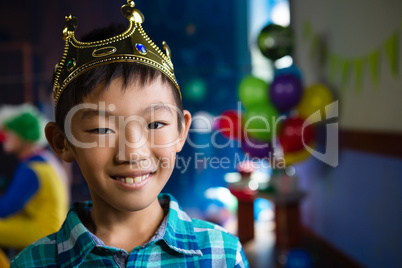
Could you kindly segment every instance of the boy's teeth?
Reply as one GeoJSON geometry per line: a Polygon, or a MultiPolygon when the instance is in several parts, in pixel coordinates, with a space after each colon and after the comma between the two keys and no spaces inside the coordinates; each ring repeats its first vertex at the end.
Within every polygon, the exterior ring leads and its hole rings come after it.
{"type": "Polygon", "coordinates": [[[124,183],[131,184],[138,184],[140,183],[148,177],[148,175],[142,175],[144,176],[133,177],[135,178],[131,177],[125,177],[117,178],[117,180],[119,180],[124,183]]]}

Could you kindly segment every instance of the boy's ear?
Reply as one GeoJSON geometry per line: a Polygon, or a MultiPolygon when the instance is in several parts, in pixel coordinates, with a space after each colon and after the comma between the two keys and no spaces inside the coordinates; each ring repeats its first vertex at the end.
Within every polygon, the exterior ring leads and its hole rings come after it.
{"type": "Polygon", "coordinates": [[[49,144],[57,155],[62,159],[67,162],[73,162],[75,159],[73,152],[72,153],[72,148],[68,142],[64,134],[54,122],[49,122],[46,126],[45,128],[45,132],[46,138],[49,144]]]}
{"type": "Polygon", "coordinates": [[[189,111],[185,110],[183,112],[183,126],[179,137],[178,142],[176,145],[176,152],[180,152],[182,149],[186,140],[190,126],[191,126],[191,115],[189,111]]]}

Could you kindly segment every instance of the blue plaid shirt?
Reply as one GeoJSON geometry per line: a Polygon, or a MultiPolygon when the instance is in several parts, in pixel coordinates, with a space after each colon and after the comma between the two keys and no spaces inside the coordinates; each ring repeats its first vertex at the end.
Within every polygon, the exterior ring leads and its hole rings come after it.
{"type": "Polygon", "coordinates": [[[166,207],[168,214],[154,236],[150,241],[143,245],[135,248],[129,254],[124,250],[106,245],[94,235],[82,224],[79,215],[89,215],[92,206],[92,202],[77,203],[72,206],[63,225],[59,231],[39,240],[22,251],[11,263],[11,267],[119,267],[239,267],[250,267],[238,238],[217,225],[197,219],[191,219],[179,206],[177,202],[170,194],[159,194],[161,205],[166,207]]]}

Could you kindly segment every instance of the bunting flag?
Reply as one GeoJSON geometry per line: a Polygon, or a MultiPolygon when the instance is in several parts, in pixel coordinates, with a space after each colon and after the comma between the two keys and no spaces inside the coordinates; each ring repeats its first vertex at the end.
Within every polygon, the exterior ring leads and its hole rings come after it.
{"type": "Polygon", "coordinates": [[[356,91],[360,92],[362,89],[363,72],[364,64],[364,59],[358,59],[354,62],[355,66],[355,87],[356,91]]]}
{"type": "Polygon", "coordinates": [[[303,37],[306,39],[310,38],[312,34],[312,27],[310,22],[308,21],[304,24],[303,33],[303,37]]]}
{"type": "Polygon", "coordinates": [[[389,37],[378,47],[365,55],[354,58],[347,58],[339,55],[332,51],[321,41],[320,36],[313,31],[311,23],[308,21],[304,23],[303,34],[303,39],[308,41],[310,46],[309,54],[311,58],[318,59],[321,63],[325,62],[329,62],[329,79],[334,83],[340,83],[341,87],[344,89],[353,78],[354,83],[354,87],[357,92],[361,92],[363,88],[363,79],[367,70],[369,71],[369,75],[373,84],[374,84],[377,89],[380,81],[380,74],[382,57],[386,57],[388,65],[393,77],[398,77],[400,70],[400,53],[399,55],[401,32],[402,26],[389,37]],[[327,58],[323,61],[322,56],[327,58]]]}
{"type": "Polygon", "coordinates": [[[352,62],[348,60],[344,59],[342,63],[341,80],[342,89],[345,89],[349,79],[350,71],[350,67],[352,62]]]}
{"type": "Polygon", "coordinates": [[[337,79],[338,70],[338,66],[340,66],[339,61],[339,56],[333,53],[334,54],[329,55],[330,59],[329,65],[330,63],[329,70],[329,77],[331,81],[336,81],[337,79]]]}
{"type": "Polygon", "coordinates": [[[396,77],[398,76],[398,63],[399,59],[398,55],[399,55],[398,51],[399,45],[399,37],[398,33],[394,33],[386,42],[385,45],[385,49],[393,75],[396,77]]]}
{"type": "Polygon", "coordinates": [[[318,35],[313,35],[312,38],[310,50],[309,54],[310,58],[317,56],[319,57],[320,47],[320,40],[318,35]]]}
{"type": "Polygon", "coordinates": [[[373,84],[374,83],[377,87],[379,84],[379,70],[381,69],[380,66],[380,52],[378,49],[370,54],[368,59],[369,59],[370,72],[373,84]]]}

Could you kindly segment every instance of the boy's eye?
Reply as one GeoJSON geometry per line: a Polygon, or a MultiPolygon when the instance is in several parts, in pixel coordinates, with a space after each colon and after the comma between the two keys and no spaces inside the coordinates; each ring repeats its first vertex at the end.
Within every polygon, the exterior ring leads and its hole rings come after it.
{"type": "Polygon", "coordinates": [[[93,129],[88,132],[91,132],[92,133],[104,135],[105,134],[110,134],[114,133],[114,131],[110,129],[106,128],[95,128],[97,129],[93,129]]]}
{"type": "Polygon", "coordinates": [[[162,127],[166,124],[159,122],[153,122],[149,124],[148,124],[147,128],[150,129],[157,129],[162,127]]]}

